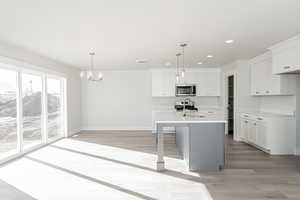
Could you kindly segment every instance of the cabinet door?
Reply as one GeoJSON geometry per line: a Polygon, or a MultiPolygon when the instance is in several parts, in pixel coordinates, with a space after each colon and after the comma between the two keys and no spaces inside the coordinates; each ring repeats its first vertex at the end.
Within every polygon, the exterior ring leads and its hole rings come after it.
{"type": "Polygon", "coordinates": [[[198,74],[199,78],[200,79],[196,82],[198,83],[197,88],[197,95],[200,96],[220,96],[220,87],[221,76],[220,72],[202,72],[198,74]]]}
{"type": "Polygon", "coordinates": [[[256,121],[251,121],[248,126],[249,141],[254,144],[256,144],[257,138],[256,133],[257,135],[257,126],[256,121]]]}
{"type": "Polygon", "coordinates": [[[266,84],[266,88],[264,92],[267,95],[280,95],[281,93],[281,79],[280,75],[276,75],[272,74],[272,62],[271,58],[265,61],[267,62],[265,63],[267,67],[266,68],[266,78],[267,82],[266,84]]]}
{"type": "Polygon", "coordinates": [[[175,96],[175,74],[173,71],[161,70],[153,70],[152,73],[152,96],[161,97],[171,96],[175,96]]]}
{"type": "Polygon", "coordinates": [[[262,95],[262,93],[264,89],[265,86],[264,81],[264,71],[265,71],[264,67],[265,66],[260,63],[256,63],[251,65],[251,94],[254,95],[262,95]]]}
{"type": "Polygon", "coordinates": [[[176,80],[175,73],[172,71],[165,71],[164,74],[163,84],[164,92],[163,91],[164,96],[175,96],[175,88],[176,80]]]}
{"type": "Polygon", "coordinates": [[[272,67],[270,63],[271,61],[271,57],[270,59],[266,59],[258,62],[254,64],[252,64],[251,69],[251,91],[252,95],[268,95],[269,92],[270,94],[269,88],[270,82],[271,76],[270,78],[271,73],[269,71],[271,68],[272,67]]]}
{"type": "Polygon", "coordinates": [[[162,96],[163,94],[163,74],[162,72],[157,70],[158,71],[154,70],[156,71],[152,71],[152,96],[162,96]]]}
{"type": "Polygon", "coordinates": [[[299,58],[300,52],[300,44],[293,46],[283,50],[279,52],[273,53],[273,73],[275,74],[291,72],[293,71],[300,70],[300,56],[299,58]]]}
{"type": "Polygon", "coordinates": [[[246,119],[242,118],[241,121],[240,132],[241,130],[241,137],[244,141],[248,141],[248,124],[250,122],[246,119]]]}
{"type": "Polygon", "coordinates": [[[256,144],[261,147],[265,149],[269,149],[268,144],[267,132],[266,123],[264,121],[260,121],[258,122],[257,123],[257,142],[256,144]]]}

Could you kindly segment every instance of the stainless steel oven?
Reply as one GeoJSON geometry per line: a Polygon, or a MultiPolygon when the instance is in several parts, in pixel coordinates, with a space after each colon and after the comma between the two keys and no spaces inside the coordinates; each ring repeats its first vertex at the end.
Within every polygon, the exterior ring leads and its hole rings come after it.
{"type": "Polygon", "coordinates": [[[176,85],[175,88],[175,92],[176,96],[196,96],[196,85],[192,84],[185,84],[181,85],[176,85]]]}

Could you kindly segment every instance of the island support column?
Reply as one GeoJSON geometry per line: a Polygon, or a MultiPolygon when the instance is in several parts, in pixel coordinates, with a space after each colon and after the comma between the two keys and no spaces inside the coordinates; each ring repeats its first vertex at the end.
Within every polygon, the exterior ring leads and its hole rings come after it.
{"type": "Polygon", "coordinates": [[[164,157],[163,159],[164,155],[164,135],[158,123],[156,128],[157,140],[157,171],[165,171],[165,166],[164,157]]]}

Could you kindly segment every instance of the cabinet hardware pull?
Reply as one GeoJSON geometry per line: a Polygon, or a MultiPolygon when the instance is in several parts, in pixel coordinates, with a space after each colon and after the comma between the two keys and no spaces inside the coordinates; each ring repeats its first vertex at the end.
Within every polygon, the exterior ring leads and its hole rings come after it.
{"type": "Polygon", "coordinates": [[[257,92],[256,90],[256,94],[259,94],[258,90],[257,92]]]}
{"type": "Polygon", "coordinates": [[[266,93],[271,93],[268,91],[266,91],[266,93]]]}
{"type": "Polygon", "coordinates": [[[291,67],[289,66],[284,66],[284,69],[289,69],[291,67]]]}
{"type": "Polygon", "coordinates": [[[256,118],[259,120],[264,120],[261,118],[256,118]]]}

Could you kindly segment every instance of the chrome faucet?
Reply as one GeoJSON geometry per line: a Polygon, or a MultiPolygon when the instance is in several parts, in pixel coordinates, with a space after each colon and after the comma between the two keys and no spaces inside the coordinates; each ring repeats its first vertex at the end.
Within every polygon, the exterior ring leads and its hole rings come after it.
{"type": "Polygon", "coordinates": [[[189,100],[189,98],[184,98],[183,103],[184,104],[183,107],[183,117],[186,117],[186,102],[190,101],[189,100]]]}

